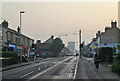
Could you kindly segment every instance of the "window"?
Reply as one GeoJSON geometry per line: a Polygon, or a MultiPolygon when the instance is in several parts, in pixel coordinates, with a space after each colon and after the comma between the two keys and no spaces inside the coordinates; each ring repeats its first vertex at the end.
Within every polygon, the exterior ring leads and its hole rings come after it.
{"type": "Polygon", "coordinates": [[[107,45],[107,43],[104,43],[104,45],[107,45]]]}

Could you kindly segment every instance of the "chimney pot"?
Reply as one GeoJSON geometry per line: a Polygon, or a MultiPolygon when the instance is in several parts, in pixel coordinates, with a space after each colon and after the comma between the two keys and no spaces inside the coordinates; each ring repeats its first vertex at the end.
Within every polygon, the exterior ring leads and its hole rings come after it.
{"type": "Polygon", "coordinates": [[[117,23],[115,19],[114,23],[112,20],[111,24],[111,28],[116,27],[117,27],[117,23]]]}

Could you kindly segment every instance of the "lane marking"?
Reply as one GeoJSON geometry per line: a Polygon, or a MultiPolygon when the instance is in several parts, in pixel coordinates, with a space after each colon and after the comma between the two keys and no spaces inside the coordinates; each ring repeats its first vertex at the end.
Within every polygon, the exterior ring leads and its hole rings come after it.
{"type": "Polygon", "coordinates": [[[60,62],[59,62],[55,65],[52,66],[54,67],[51,67],[41,72],[30,78],[31,79],[35,79],[37,77],[50,70],[61,64],[66,61],[74,57],[70,57],[66,59],[60,62]]]}
{"type": "Polygon", "coordinates": [[[39,71],[42,69],[38,68],[39,71]]]}
{"type": "Polygon", "coordinates": [[[69,77],[72,77],[72,73],[73,75],[72,71],[73,73],[72,69],[69,74],[69,77]]]}
{"type": "Polygon", "coordinates": [[[47,65],[44,66],[47,67],[47,65]]]}
{"type": "Polygon", "coordinates": [[[28,75],[33,73],[35,71],[32,71],[22,76],[19,76],[22,78],[28,75]]]}
{"type": "Polygon", "coordinates": [[[78,65],[78,59],[77,61],[77,65],[76,63],[75,71],[73,79],[77,78],[76,77],[78,65]]]}

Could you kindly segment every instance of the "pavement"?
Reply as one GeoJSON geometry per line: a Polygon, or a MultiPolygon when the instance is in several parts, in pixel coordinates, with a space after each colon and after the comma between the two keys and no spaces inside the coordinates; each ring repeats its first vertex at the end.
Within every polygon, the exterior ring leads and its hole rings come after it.
{"type": "MultiPolygon", "coordinates": [[[[83,57],[89,62],[95,63],[94,62],[94,58],[89,58],[83,57]]],[[[103,64],[107,67],[111,67],[111,65],[107,65],[103,64]]]]}
{"type": "Polygon", "coordinates": [[[94,59],[93,58],[89,58],[83,57],[83,60],[79,60],[78,63],[78,67],[76,77],[76,79],[87,79],[91,80],[92,79],[97,79],[95,80],[100,79],[101,80],[106,79],[104,80],[109,79],[107,80],[112,81],[114,79],[115,81],[119,81],[118,80],[120,81],[120,77],[120,76],[114,73],[112,73],[110,67],[106,67],[105,65],[101,64],[100,63],[100,68],[98,69],[96,69],[94,63],[94,59]]]}
{"type": "Polygon", "coordinates": [[[0,71],[4,71],[16,68],[28,65],[35,63],[38,63],[42,61],[46,61],[51,59],[53,58],[47,58],[45,59],[39,58],[36,62],[32,61],[20,63],[18,64],[14,64],[6,66],[7,67],[0,68],[0,71]]]}

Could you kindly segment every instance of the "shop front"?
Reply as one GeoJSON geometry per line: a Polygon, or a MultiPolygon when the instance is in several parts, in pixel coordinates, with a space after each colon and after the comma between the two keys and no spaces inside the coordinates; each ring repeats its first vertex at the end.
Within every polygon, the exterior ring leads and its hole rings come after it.
{"type": "Polygon", "coordinates": [[[28,57],[28,51],[29,47],[27,46],[23,46],[23,55],[26,57],[28,57]]]}

